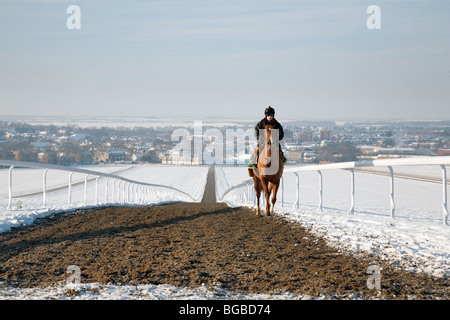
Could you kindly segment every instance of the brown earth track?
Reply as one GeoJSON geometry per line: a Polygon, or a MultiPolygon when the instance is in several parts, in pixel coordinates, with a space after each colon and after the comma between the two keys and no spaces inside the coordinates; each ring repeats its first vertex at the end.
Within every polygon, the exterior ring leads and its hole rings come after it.
{"type": "Polygon", "coordinates": [[[216,203],[215,179],[215,172],[214,167],[209,167],[208,171],[207,180],[204,193],[202,200],[202,203],[216,203]]]}
{"type": "Polygon", "coordinates": [[[80,267],[82,284],[93,282],[119,284],[169,284],[186,287],[217,286],[236,292],[249,293],[289,293],[344,298],[348,297],[402,299],[410,298],[423,299],[450,298],[449,279],[434,278],[402,271],[372,257],[356,257],[344,254],[326,244],[324,239],[316,237],[298,223],[290,222],[280,217],[256,217],[255,212],[247,208],[231,208],[224,203],[206,202],[200,203],[179,203],[146,207],[110,207],[59,214],[39,220],[33,225],[14,229],[0,235],[0,281],[4,285],[23,287],[43,287],[65,283],[69,276],[66,269],[70,264],[80,267]],[[374,263],[381,266],[381,293],[367,288],[367,267],[374,263]]]}

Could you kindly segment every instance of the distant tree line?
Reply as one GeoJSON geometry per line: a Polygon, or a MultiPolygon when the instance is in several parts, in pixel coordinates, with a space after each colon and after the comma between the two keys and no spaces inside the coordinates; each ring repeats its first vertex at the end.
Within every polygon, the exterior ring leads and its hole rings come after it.
{"type": "Polygon", "coordinates": [[[360,150],[350,141],[344,141],[342,142],[330,142],[325,145],[327,146],[322,146],[317,150],[317,154],[320,161],[337,162],[357,161],[357,156],[361,154],[360,150]]]}

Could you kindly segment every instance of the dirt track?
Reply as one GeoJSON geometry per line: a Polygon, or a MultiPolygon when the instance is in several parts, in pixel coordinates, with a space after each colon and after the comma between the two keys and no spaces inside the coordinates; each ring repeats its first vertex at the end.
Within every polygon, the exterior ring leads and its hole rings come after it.
{"type": "MultiPolygon", "coordinates": [[[[216,203],[205,193],[205,203],[180,203],[150,207],[111,207],[94,210],[82,210],[41,219],[34,225],[0,234],[0,280],[3,284],[22,287],[30,287],[55,285],[68,279],[67,266],[76,264],[81,270],[81,283],[93,282],[123,284],[151,283],[193,287],[204,285],[217,286],[237,292],[250,293],[276,293],[287,292],[317,296],[321,294],[343,298],[356,294],[363,298],[378,297],[378,291],[367,289],[367,267],[374,262],[372,258],[356,258],[339,253],[336,249],[327,246],[324,240],[314,236],[298,224],[291,223],[279,217],[256,217],[254,211],[246,208],[231,208],[222,203],[216,203]]],[[[423,299],[450,298],[448,280],[431,278],[399,271],[379,261],[374,261],[381,266],[381,292],[383,297],[404,299],[412,296],[423,299]]]]}

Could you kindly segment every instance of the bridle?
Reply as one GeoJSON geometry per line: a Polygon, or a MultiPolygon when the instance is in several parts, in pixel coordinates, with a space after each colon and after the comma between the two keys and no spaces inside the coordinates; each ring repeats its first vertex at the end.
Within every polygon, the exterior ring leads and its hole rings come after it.
{"type": "Polygon", "coordinates": [[[269,127],[264,129],[266,129],[266,144],[268,148],[269,151],[271,148],[272,142],[271,129],[273,128],[269,127]]]}

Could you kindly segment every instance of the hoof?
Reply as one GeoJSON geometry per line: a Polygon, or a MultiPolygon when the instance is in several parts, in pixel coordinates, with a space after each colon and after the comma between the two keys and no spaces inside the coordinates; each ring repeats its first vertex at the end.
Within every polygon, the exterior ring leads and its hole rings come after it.
{"type": "Polygon", "coordinates": [[[258,207],[256,210],[256,216],[260,216],[260,210],[258,207]]]}

